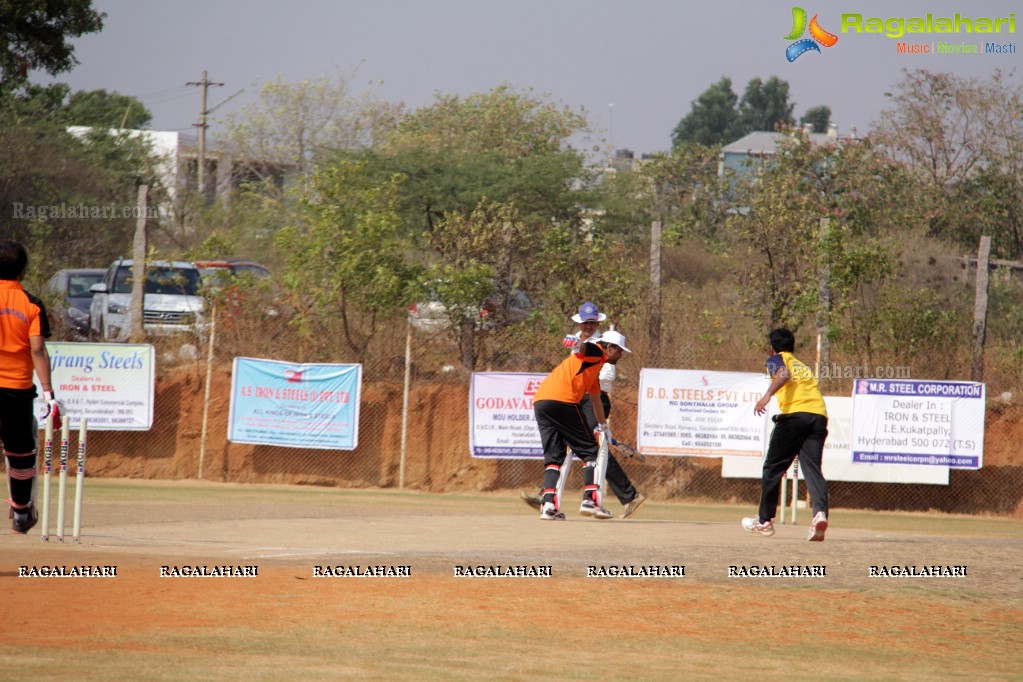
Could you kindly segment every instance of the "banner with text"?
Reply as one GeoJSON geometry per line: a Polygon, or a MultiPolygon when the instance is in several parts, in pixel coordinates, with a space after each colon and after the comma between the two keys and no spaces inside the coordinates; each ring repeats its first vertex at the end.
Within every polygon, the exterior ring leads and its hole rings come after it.
{"type": "MultiPolygon", "coordinates": [[[[155,385],[154,347],[150,345],[57,342],[45,344],[50,357],[52,383],[56,397],[64,404],[70,427],[78,428],[82,416],[87,417],[88,430],[105,431],[144,431],[152,428],[155,385]]],[[[42,398],[42,388],[35,377],[37,396],[35,403],[35,413],[41,424],[46,412],[46,405],[42,398]]]]}
{"type": "Polygon", "coordinates": [[[350,450],[357,448],[362,365],[358,364],[298,364],[259,359],[237,357],[233,364],[231,396],[228,430],[228,440],[239,443],[274,445],[299,448],[350,450]]]}
{"type": "Polygon", "coordinates": [[[695,456],[716,457],[726,456],[763,457],[766,419],[754,415],[753,408],[769,386],[767,373],[724,372],[645,368],[641,370],[637,431],[637,448],[645,455],[695,456]]]}
{"type": "Polygon", "coordinates": [[[859,379],[854,384],[852,448],[854,462],[943,466],[966,469],[982,468],[985,409],[985,384],[973,382],[961,382],[859,379]]]}
{"type": "Polygon", "coordinates": [[[534,459],[543,457],[543,450],[533,410],[533,394],[546,375],[525,373],[477,372],[472,375],[469,410],[469,428],[470,450],[473,457],[485,458],[534,459]]]}
{"type": "MultiPolygon", "coordinates": [[[[877,482],[890,483],[915,483],[947,485],[949,481],[949,467],[935,466],[924,467],[913,465],[854,462],[851,453],[853,400],[848,396],[824,396],[828,414],[828,432],[822,458],[822,468],[827,481],[877,482]]],[[[747,457],[723,457],[722,462],[722,478],[761,478],[763,458],[754,459],[747,457]]],[[[772,399],[766,418],[778,412],[776,399],[772,399]]],[[[799,467],[799,478],[804,480],[803,469],[799,467]]],[[[769,432],[774,426],[768,421],[769,432]]]]}

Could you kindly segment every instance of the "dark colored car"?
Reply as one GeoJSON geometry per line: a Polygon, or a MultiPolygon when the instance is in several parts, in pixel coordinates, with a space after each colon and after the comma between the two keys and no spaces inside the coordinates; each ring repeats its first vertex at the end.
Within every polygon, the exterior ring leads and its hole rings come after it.
{"type": "Polygon", "coordinates": [[[205,260],[203,261],[195,261],[194,265],[198,268],[203,278],[204,286],[216,290],[228,285],[236,284],[240,281],[244,282],[249,279],[253,282],[269,277],[270,273],[268,269],[261,265],[252,261],[244,260],[205,260]]]}
{"type": "Polygon", "coordinates": [[[102,269],[82,268],[84,269],[63,269],[54,274],[47,283],[48,289],[59,297],[60,302],[55,310],[49,312],[56,337],[63,340],[84,341],[88,339],[90,322],[90,309],[93,293],[90,289],[92,285],[102,281],[106,270],[102,269]]]}
{"type": "MultiPolygon", "coordinates": [[[[240,313],[243,306],[243,291],[249,296],[268,296],[272,299],[276,298],[276,288],[270,279],[272,275],[267,268],[253,261],[247,260],[209,260],[197,261],[193,263],[202,275],[204,289],[217,300],[229,316],[240,313]],[[267,280],[268,287],[258,287],[262,280],[267,280]]],[[[269,317],[276,317],[280,314],[279,305],[269,300],[263,312],[269,317]]]]}

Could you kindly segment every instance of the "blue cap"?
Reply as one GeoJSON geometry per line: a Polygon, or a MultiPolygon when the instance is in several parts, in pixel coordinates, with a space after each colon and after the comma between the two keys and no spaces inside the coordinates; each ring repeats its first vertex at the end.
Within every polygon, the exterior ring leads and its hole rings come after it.
{"type": "Polygon", "coordinates": [[[578,314],[572,316],[572,320],[577,323],[594,321],[601,322],[606,320],[607,316],[599,311],[597,307],[594,303],[588,301],[580,306],[578,314]]]}

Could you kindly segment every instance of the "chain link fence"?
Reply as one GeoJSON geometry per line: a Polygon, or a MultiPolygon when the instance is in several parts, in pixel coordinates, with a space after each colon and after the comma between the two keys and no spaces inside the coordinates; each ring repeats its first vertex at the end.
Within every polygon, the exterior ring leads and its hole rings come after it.
{"type": "MultiPolygon", "coordinates": [[[[354,362],[338,335],[302,336],[292,323],[262,306],[258,314],[246,315],[236,311],[219,318],[212,364],[207,366],[208,346],[198,339],[184,352],[181,339],[157,340],[157,380],[154,427],[148,432],[97,432],[89,434],[89,476],[208,480],[238,483],[269,483],[358,488],[395,488],[442,493],[455,492],[537,490],[544,472],[541,461],[477,459],[469,455],[469,391],[471,375],[463,361],[471,356],[477,370],[545,373],[564,357],[560,335],[572,329],[570,323],[556,329],[536,320],[497,330],[473,330],[472,353],[466,354],[466,335],[443,331],[425,333],[410,329],[402,319],[382,327],[364,348],[362,396],[357,448],[352,451],[309,450],[228,442],[227,435],[232,360],[236,355],[294,362],[354,362]],[[404,409],[405,354],[410,355],[407,415],[404,409]],[[403,419],[407,419],[407,437],[403,448],[403,419]]],[[[1023,513],[1023,457],[1016,445],[1023,435],[1023,408],[1005,391],[993,397],[989,387],[983,470],[951,470],[948,485],[925,485],[831,482],[830,491],[832,507],[1007,515],[1023,513]]],[[[647,367],[760,372],[765,355],[759,340],[731,332],[730,320],[707,315],[683,303],[666,302],[659,343],[653,345],[637,314],[620,327],[635,352],[621,361],[614,391],[612,420],[617,438],[635,444],[640,369],[647,367]]],[[[628,459],[620,461],[638,489],[652,499],[757,504],[760,480],[722,478],[720,459],[647,456],[644,462],[628,459]]],[[[851,396],[852,378],[839,374],[822,382],[825,394],[851,396]]],[[[889,366],[856,362],[833,354],[834,367],[853,367],[865,376],[889,366]]],[[[912,378],[931,379],[933,368],[908,367],[912,378]]],[[[581,467],[574,467],[569,490],[582,490],[581,467]]],[[[961,369],[944,367],[938,379],[962,378],[961,369]]],[[[797,355],[812,361],[813,350],[797,349],[797,355]]]]}

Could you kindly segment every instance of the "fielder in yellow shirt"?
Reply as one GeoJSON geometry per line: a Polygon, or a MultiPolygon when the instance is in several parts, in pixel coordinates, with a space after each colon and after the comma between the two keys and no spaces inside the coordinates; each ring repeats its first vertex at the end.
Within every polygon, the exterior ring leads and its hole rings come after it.
{"type": "Polygon", "coordinates": [[[789,329],[778,328],[768,335],[772,354],[765,363],[772,383],[754,408],[755,415],[763,415],[772,396],[777,395],[780,414],[774,417],[775,425],[770,440],[763,467],[761,498],[757,517],[742,519],[743,528],[749,532],[766,536],[774,535],[773,518],[777,510],[781,480],[797,455],[809,490],[814,515],[811,524],[808,540],[814,542],[823,541],[828,524],[828,490],[821,466],[828,421],[826,406],[813,370],[794,356],[794,335],[789,329]]]}

